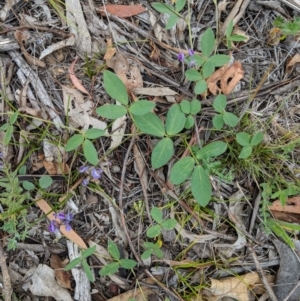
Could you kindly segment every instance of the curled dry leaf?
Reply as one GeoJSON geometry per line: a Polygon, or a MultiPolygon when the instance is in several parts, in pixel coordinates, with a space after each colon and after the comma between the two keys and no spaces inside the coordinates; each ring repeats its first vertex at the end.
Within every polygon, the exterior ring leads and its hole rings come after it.
{"type": "Polygon", "coordinates": [[[177,94],[179,94],[167,87],[162,87],[146,88],[140,87],[142,88],[136,88],[132,91],[136,94],[152,96],[173,96],[177,94]]]}
{"type": "Polygon", "coordinates": [[[53,270],[54,270],[56,279],[58,284],[63,287],[69,289],[71,289],[71,280],[70,273],[67,271],[65,271],[63,270],[65,266],[62,262],[59,256],[55,254],[51,254],[50,261],[50,265],[53,270]]]}
{"type": "Polygon", "coordinates": [[[260,279],[258,273],[248,273],[242,276],[226,278],[221,280],[211,279],[211,287],[209,290],[212,292],[213,296],[210,300],[221,300],[225,297],[230,297],[236,299],[240,301],[250,301],[250,291],[253,285],[259,282],[260,279]]]}
{"type": "Polygon", "coordinates": [[[113,15],[123,18],[131,17],[141,13],[145,11],[146,10],[143,6],[139,5],[120,5],[108,4],[108,5],[100,7],[99,11],[101,15],[105,16],[107,12],[113,15]]]}
{"type": "Polygon", "coordinates": [[[300,62],[300,54],[297,53],[297,55],[296,53],[288,63],[286,67],[286,73],[290,73],[293,67],[299,64],[300,62]]]}
{"type": "Polygon", "coordinates": [[[244,71],[240,62],[236,62],[231,65],[232,66],[226,65],[224,66],[219,69],[215,72],[206,80],[208,87],[209,91],[214,95],[216,95],[221,92],[226,95],[227,94],[231,93],[240,80],[244,77],[244,71]]]}
{"type": "Polygon", "coordinates": [[[106,52],[104,56],[104,60],[108,60],[112,58],[116,53],[116,48],[112,46],[112,40],[110,37],[107,41],[107,48],[106,52]]]}
{"type": "Polygon", "coordinates": [[[27,42],[27,38],[25,33],[23,31],[19,30],[17,30],[14,35],[16,39],[20,46],[22,53],[24,56],[28,64],[33,65],[34,65],[45,68],[46,64],[33,56],[30,55],[26,50],[23,44],[27,42]]]}
{"type": "Polygon", "coordinates": [[[22,287],[25,291],[29,289],[31,293],[35,296],[53,297],[54,299],[58,301],[62,300],[67,301],[71,301],[73,300],[68,290],[58,285],[55,279],[55,274],[53,270],[46,265],[39,264],[32,276],[28,278],[28,279],[22,287]]]}
{"type": "Polygon", "coordinates": [[[69,73],[70,78],[74,86],[80,91],[85,94],[88,94],[89,96],[89,93],[81,83],[77,77],[76,76],[74,72],[74,68],[75,64],[78,59],[78,57],[76,57],[74,61],[72,63],[68,71],[69,73]]]}
{"type": "Polygon", "coordinates": [[[115,72],[126,86],[129,91],[131,91],[136,88],[142,87],[143,85],[143,80],[140,71],[136,65],[134,64],[129,65],[129,64],[126,57],[121,53],[117,53],[114,57],[109,60],[107,60],[107,66],[114,70],[115,72]]]}
{"type": "Polygon", "coordinates": [[[119,146],[122,142],[126,128],[127,124],[126,119],[127,121],[127,119],[126,115],[125,115],[115,120],[112,125],[111,142],[109,149],[110,150],[112,150],[119,146]]]}

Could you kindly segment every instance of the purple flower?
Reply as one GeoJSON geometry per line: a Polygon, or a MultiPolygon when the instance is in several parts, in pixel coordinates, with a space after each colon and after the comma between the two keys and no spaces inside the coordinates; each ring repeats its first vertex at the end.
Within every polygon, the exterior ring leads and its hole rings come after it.
{"type": "Polygon", "coordinates": [[[196,64],[196,60],[191,60],[189,63],[189,67],[191,68],[196,67],[197,63],[196,64]]]}
{"type": "Polygon", "coordinates": [[[65,216],[65,222],[67,223],[71,222],[74,216],[72,213],[66,213],[65,216]]]}
{"type": "Polygon", "coordinates": [[[58,212],[60,213],[53,213],[54,217],[60,219],[60,220],[64,220],[66,218],[64,213],[62,212],[58,212]]]}
{"type": "Polygon", "coordinates": [[[88,185],[89,183],[89,178],[84,178],[86,179],[83,179],[81,184],[83,185],[81,186],[85,186],[84,187],[88,185]]]}
{"type": "Polygon", "coordinates": [[[69,232],[72,228],[70,224],[69,223],[65,223],[66,232],[67,230],[69,232]]]}
{"type": "Polygon", "coordinates": [[[3,154],[4,153],[0,152],[0,158],[3,158],[3,154]]]}
{"type": "Polygon", "coordinates": [[[177,59],[181,62],[183,62],[185,57],[184,53],[179,53],[177,57],[177,59]]]}
{"type": "Polygon", "coordinates": [[[188,52],[189,55],[192,56],[194,55],[195,51],[193,49],[189,49],[188,52]]]}
{"type": "Polygon", "coordinates": [[[104,171],[100,168],[93,168],[91,171],[91,176],[96,180],[100,179],[103,172],[104,171]]]}
{"type": "Polygon", "coordinates": [[[50,223],[49,228],[48,226],[49,231],[53,233],[57,231],[60,227],[59,223],[55,220],[52,220],[50,223]]]}
{"type": "Polygon", "coordinates": [[[89,167],[84,165],[80,167],[79,167],[78,171],[79,169],[79,173],[86,173],[84,172],[88,171],[89,167]]]}

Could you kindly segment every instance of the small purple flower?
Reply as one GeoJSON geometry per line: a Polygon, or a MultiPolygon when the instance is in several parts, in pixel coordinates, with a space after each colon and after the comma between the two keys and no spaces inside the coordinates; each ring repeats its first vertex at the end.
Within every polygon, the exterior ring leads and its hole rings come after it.
{"type": "Polygon", "coordinates": [[[91,176],[96,180],[100,179],[103,172],[104,171],[100,168],[93,168],[91,171],[91,176]]]}
{"type": "Polygon", "coordinates": [[[193,56],[195,52],[193,49],[189,49],[188,52],[189,56],[193,56]]]}
{"type": "Polygon", "coordinates": [[[67,232],[69,232],[72,228],[70,224],[69,223],[65,223],[65,227],[67,232]]]}
{"type": "Polygon", "coordinates": [[[71,222],[74,216],[72,213],[66,213],[65,216],[65,222],[67,223],[71,222]]]}
{"type": "Polygon", "coordinates": [[[53,214],[55,218],[57,218],[61,220],[64,220],[66,217],[64,213],[62,212],[58,212],[60,213],[55,213],[53,214]]]}
{"type": "Polygon", "coordinates": [[[89,178],[84,178],[86,179],[83,179],[81,184],[83,185],[81,186],[85,186],[84,187],[88,185],[89,183],[89,178]]]}
{"type": "Polygon", "coordinates": [[[4,153],[0,152],[0,158],[3,158],[3,154],[4,153]]]}
{"type": "Polygon", "coordinates": [[[181,62],[183,62],[185,58],[185,57],[184,53],[180,53],[177,55],[177,59],[181,62]]]}
{"type": "Polygon", "coordinates": [[[79,169],[79,173],[84,173],[88,171],[89,167],[84,165],[80,167],[79,167],[78,171],[79,169]]]}
{"type": "Polygon", "coordinates": [[[189,65],[190,68],[196,67],[197,65],[196,60],[190,60],[189,65]]]}
{"type": "Polygon", "coordinates": [[[53,233],[57,231],[55,230],[58,230],[60,227],[59,223],[55,220],[52,220],[50,223],[49,228],[48,226],[49,231],[53,233]]]}

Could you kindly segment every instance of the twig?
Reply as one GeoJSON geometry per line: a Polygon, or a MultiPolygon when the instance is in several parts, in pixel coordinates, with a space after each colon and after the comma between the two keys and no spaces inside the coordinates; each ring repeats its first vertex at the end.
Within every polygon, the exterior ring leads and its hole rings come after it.
{"type": "Polygon", "coordinates": [[[12,292],[13,292],[11,283],[8,269],[6,263],[7,256],[4,251],[2,242],[0,240],[0,266],[2,271],[4,288],[3,289],[4,300],[7,301],[11,301],[12,292]]]}
{"type": "Polygon", "coordinates": [[[252,255],[256,268],[260,278],[269,294],[270,297],[272,301],[278,301],[277,297],[275,295],[273,290],[269,284],[268,281],[265,276],[263,271],[256,254],[253,248],[249,244],[248,248],[250,251],[252,255]]]}
{"type": "Polygon", "coordinates": [[[137,260],[139,264],[139,265],[144,266],[143,262],[142,261],[136,251],[133,245],[129,234],[128,231],[125,219],[123,207],[123,198],[124,182],[126,170],[127,166],[126,166],[129,156],[130,153],[135,141],[135,130],[133,130],[132,134],[133,134],[129,145],[124,159],[124,163],[122,169],[121,177],[120,181],[119,202],[119,206],[121,221],[124,231],[127,237],[128,243],[132,252],[137,260]]]}

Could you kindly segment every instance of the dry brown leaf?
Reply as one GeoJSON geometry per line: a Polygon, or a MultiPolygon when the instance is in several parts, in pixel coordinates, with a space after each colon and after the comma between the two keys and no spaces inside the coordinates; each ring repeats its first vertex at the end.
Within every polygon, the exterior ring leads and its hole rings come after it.
{"type": "Polygon", "coordinates": [[[240,62],[236,62],[230,66],[226,65],[222,67],[212,74],[206,81],[208,86],[208,90],[214,95],[216,95],[221,92],[226,95],[227,94],[231,93],[232,91],[238,83],[243,77],[244,75],[244,71],[240,62]]]}
{"type": "MultiPolygon", "coordinates": [[[[149,296],[155,293],[149,288],[141,286],[141,287],[137,289],[133,289],[124,293],[109,299],[106,301],[121,301],[128,300],[131,298],[132,298],[137,301],[142,301],[149,300],[148,297],[149,296]]],[[[155,298],[155,300],[158,300],[158,298],[155,298]]]]}
{"type": "Polygon", "coordinates": [[[137,66],[133,64],[129,66],[127,59],[123,54],[118,52],[114,57],[109,60],[107,60],[107,66],[114,70],[115,72],[126,86],[129,91],[143,86],[143,80],[139,70],[137,66]]]}
{"type": "Polygon", "coordinates": [[[160,51],[158,47],[156,45],[151,39],[150,41],[150,45],[152,49],[150,56],[150,58],[154,61],[158,61],[158,60],[160,56],[160,51]]]}
{"type": "MultiPolygon", "coordinates": [[[[65,225],[61,225],[59,230],[60,230],[63,235],[76,244],[82,248],[85,249],[88,247],[86,245],[80,236],[72,229],[69,231],[67,231],[65,225]]],[[[48,203],[45,200],[41,199],[36,202],[36,204],[47,216],[47,217],[50,221],[55,220],[59,223],[60,223],[60,220],[55,218],[53,214],[54,213],[52,209],[48,203]]]]}
{"type": "Polygon", "coordinates": [[[78,59],[78,57],[77,56],[70,66],[69,70],[68,70],[70,78],[73,84],[77,89],[83,93],[90,95],[89,94],[89,93],[81,83],[77,77],[76,76],[74,72],[74,68],[75,64],[78,59]]]}
{"type": "Polygon", "coordinates": [[[143,6],[139,5],[118,5],[110,4],[105,6],[101,6],[99,11],[101,15],[105,16],[106,15],[106,11],[111,14],[122,18],[125,18],[134,16],[143,12],[146,10],[143,6]]]}
{"type": "Polygon", "coordinates": [[[54,162],[55,167],[56,169],[57,175],[65,175],[69,174],[70,170],[69,165],[66,163],[62,163],[54,162]]]}
{"type": "Polygon", "coordinates": [[[57,173],[56,167],[55,166],[53,162],[54,161],[49,161],[49,162],[45,160],[43,160],[43,165],[46,170],[47,171],[49,175],[56,175],[57,173]]]}
{"type": "Polygon", "coordinates": [[[144,88],[140,87],[142,88],[136,88],[132,91],[136,94],[152,96],[173,96],[177,94],[179,94],[168,87],[160,87],[148,88],[144,88]]]}
{"type": "Polygon", "coordinates": [[[300,54],[297,53],[297,55],[296,53],[288,63],[286,67],[286,73],[290,73],[294,66],[298,65],[300,62],[300,54]]]}
{"type": "Polygon", "coordinates": [[[107,41],[107,48],[106,52],[104,56],[104,60],[108,60],[112,58],[116,53],[116,48],[112,46],[112,40],[110,37],[107,41]]]}
{"type": "Polygon", "coordinates": [[[19,44],[23,55],[28,63],[28,64],[33,65],[34,65],[45,68],[46,64],[35,57],[30,55],[26,50],[23,44],[27,42],[27,37],[25,33],[20,30],[16,30],[18,31],[15,31],[14,35],[19,44]]]}
{"type": "Polygon", "coordinates": [[[272,205],[268,208],[272,211],[276,211],[290,213],[295,213],[300,214],[300,196],[295,196],[297,197],[292,197],[288,199],[284,207],[282,205],[279,200],[274,201],[272,205]]]}
{"type": "Polygon", "coordinates": [[[133,145],[134,161],[134,168],[137,173],[139,176],[141,183],[141,184],[144,188],[145,192],[148,188],[148,175],[144,158],[142,154],[138,148],[136,144],[133,145]]]}
{"type": "Polygon", "coordinates": [[[55,273],[55,277],[58,284],[63,287],[69,289],[71,289],[71,277],[69,272],[63,270],[65,266],[58,255],[54,254],[51,254],[50,261],[50,265],[52,269],[53,269],[55,273]]]}
{"type": "Polygon", "coordinates": [[[236,299],[240,301],[250,301],[249,290],[249,286],[253,285],[259,281],[259,275],[256,273],[248,273],[242,276],[232,277],[221,280],[211,279],[211,288],[209,289],[213,294],[215,298],[214,300],[219,300],[219,298],[230,297],[236,299]]]}

